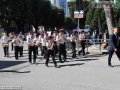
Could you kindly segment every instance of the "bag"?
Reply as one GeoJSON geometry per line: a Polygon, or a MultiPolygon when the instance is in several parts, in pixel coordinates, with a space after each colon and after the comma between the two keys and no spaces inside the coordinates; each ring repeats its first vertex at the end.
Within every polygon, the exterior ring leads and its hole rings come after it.
{"type": "Polygon", "coordinates": [[[102,46],[104,48],[106,48],[108,45],[108,43],[103,43],[102,46]]]}

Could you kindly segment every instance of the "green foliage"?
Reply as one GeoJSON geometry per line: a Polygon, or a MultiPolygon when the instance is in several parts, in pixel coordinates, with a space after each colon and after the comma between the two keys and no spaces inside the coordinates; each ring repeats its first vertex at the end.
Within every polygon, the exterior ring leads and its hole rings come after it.
{"type": "Polygon", "coordinates": [[[74,22],[72,18],[69,16],[65,16],[65,21],[64,26],[66,30],[71,30],[77,27],[77,26],[74,22]]]}
{"type": "Polygon", "coordinates": [[[11,21],[15,21],[15,22],[17,26],[19,31],[18,32],[22,30],[24,30],[24,24],[29,22],[29,23],[35,27],[37,33],[38,26],[43,25],[41,26],[50,27],[59,27],[63,26],[65,17],[64,10],[60,7],[56,7],[52,6],[49,0],[0,0],[0,22],[1,26],[5,28],[6,29],[8,29],[10,27],[11,21]],[[52,22],[54,23],[51,23],[52,22]]]}

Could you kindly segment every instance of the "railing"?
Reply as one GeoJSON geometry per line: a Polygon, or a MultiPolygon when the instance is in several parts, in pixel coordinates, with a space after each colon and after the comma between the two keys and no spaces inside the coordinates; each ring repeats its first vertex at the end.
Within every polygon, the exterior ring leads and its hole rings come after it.
{"type": "MultiPolygon", "coordinates": [[[[99,44],[99,49],[101,53],[101,44],[104,43],[110,43],[108,42],[103,42],[110,39],[83,39],[87,42],[85,42],[86,44],[86,48],[88,53],[88,48],[89,44],[94,44],[92,45],[99,44]],[[93,42],[88,42],[91,40],[95,41],[93,42]],[[94,42],[97,40],[98,42],[94,42]],[[102,42],[99,42],[100,40],[102,42]]],[[[67,40],[66,45],[66,49],[67,51],[73,49],[71,48],[71,44],[70,40],[67,40]]],[[[81,47],[80,41],[77,40],[76,43],[77,50],[79,50],[79,47],[81,47]]]]}

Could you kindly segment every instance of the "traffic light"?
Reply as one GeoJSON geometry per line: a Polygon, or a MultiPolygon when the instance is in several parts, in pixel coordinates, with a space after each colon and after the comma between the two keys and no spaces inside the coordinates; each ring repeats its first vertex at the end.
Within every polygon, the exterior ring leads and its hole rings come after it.
{"type": "Polygon", "coordinates": [[[83,4],[82,0],[76,0],[76,10],[78,10],[78,11],[82,9],[82,2],[83,4]]]}

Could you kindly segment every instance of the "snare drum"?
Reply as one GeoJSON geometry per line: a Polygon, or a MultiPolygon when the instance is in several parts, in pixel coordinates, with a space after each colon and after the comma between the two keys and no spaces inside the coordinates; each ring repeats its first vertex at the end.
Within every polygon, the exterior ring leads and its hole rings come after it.
{"type": "Polygon", "coordinates": [[[9,45],[3,45],[3,47],[9,47],[9,45]]]}

